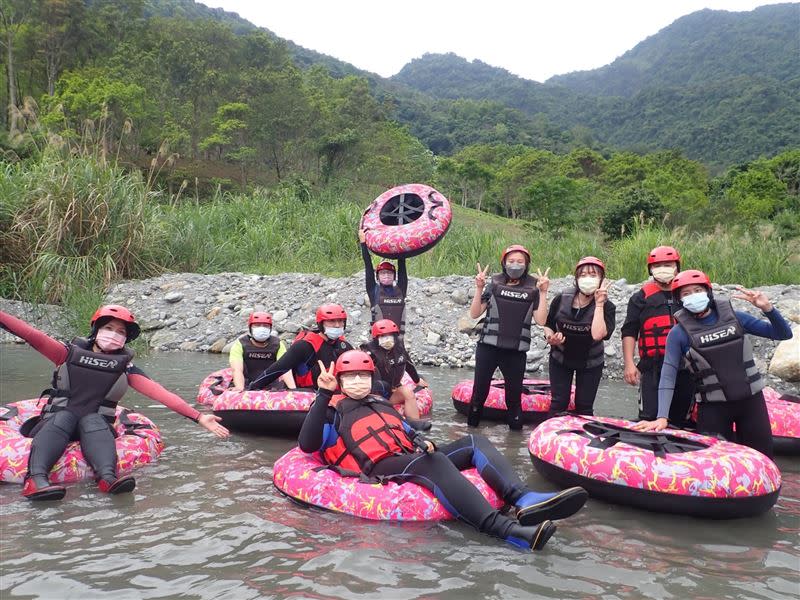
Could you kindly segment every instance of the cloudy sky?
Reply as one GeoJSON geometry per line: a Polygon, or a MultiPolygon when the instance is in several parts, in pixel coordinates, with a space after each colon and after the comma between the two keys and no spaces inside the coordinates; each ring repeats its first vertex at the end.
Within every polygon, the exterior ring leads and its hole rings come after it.
{"type": "Polygon", "coordinates": [[[408,61],[427,52],[437,53],[452,52],[469,59],[479,59],[494,66],[499,66],[525,78],[542,81],[554,75],[603,66],[682,16],[706,8],[734,11],[746,11],[765,4],[778,3],[770,0],[462,0],[404,0],[392,3],[378,0],[283,0],[277,1],[243,0],[201,0],[204,4],[238,13],[246,19],[302,46],[327,54],[383,76],[395,75],[408,61]]]}

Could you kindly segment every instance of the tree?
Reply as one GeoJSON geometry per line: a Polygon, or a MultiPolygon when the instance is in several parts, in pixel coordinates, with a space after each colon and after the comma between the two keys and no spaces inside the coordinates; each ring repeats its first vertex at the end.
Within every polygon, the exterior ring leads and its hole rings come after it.
{"type": "Polygon", "coordinates": [[[0,0],[0,44],[6,51],[6,72],[8,95],[7,122],[9,134],[14,134],[18,129],[17,124],[19,99],[18,95],[14,56],[14,51],[17,38],[23,26],[37,8],[37,2],[33,0],[0,0]]]}
{"type": "Polygon", "coordinates": [[[84,0],[41,0],[37,19],[41,27],[40,44],[44,55],[47,83],[47,92],[51,97],[55,92],[55,86],[65,58],[74,51],[84,33],[82,29],[84,14],[84,0]]]}

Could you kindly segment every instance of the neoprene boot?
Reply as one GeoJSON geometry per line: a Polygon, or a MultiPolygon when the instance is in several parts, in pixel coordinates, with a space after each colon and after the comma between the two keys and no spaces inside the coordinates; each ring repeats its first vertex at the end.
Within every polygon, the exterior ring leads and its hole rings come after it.
{"type": "Polygon", "coordinates": [[[524,526],[529,526],[551,519],[561,519],[571,516],[581,509],[588,498],[588,493],[581,487],[572,487],[561,491],[550,493],[527,492],[515,501],[516,516],[520,524],[524,526]]]}
{"type": "Polygon", "coordinates": [[[45,475],[28,475],[25,479],[22,492],[23,496],[33,501],[38,501],[59,500],[63,499],[66,493],[66,487],[57,485],[51,485],[45,475]]]}
{"type": "Polygon", "coordinates": [[[483,410],[483,407],[472,403],[470,403],[467,421],[468,426],[473,427],[477,427],[480,423],[483,410]]]}
{"type": "Polygon", "coordinates": [[[555,532],[558,527],[552,521],[546,520],[535,526],[528,527],[516,524],[511,525],[508,530],[506,535],[503,539],[507,542],[523,550],[532,550],[537,551],[543,549],[547,542],[555,532]]]}
{"type": "Polygon", "coordinates": [[[128,475],[114,479],[108,478],[100,479],[98,482],[98,487],[102,493],[115,494],[130,493],[135,489],[136,483],[134,477],[128,475]]]}
{"type": "Polygon", "coordinates": [[[523,426],[522,417],[522,410],[521,406],[512,407],[507,408],[507,414],[506,416],[508,425],[510,430],[515,431],[521,431],[523,426]]]}

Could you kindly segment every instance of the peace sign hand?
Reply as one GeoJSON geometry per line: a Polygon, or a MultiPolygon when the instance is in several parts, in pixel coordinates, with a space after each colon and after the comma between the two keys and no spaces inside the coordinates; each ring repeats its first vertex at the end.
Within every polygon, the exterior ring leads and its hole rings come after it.
{"type": "Polygon", "coordinates": [[[323,361],[317,361],[320,368],[320,373],[317,379],[317,387],[323,389],[334,392],[338,386],[336,378],[334,374],[334,364],[332,361],[328,370],[322,362],[323,361]]]}
{"type": "Polygon", "coordinates": [[[740,293],[733,296],[733,298],[745,300],[749,302],[764,312],[768,312],[772,310],[773,306],[764,292],[746,289],[738,286],[737,289],[740,293]]]}
{"type": "Polygon", "coordinates": [[[485,287],[489,266],[488,264],[485,269],[481,270],[481,266],[480,263],[477,263],[477,274],[475,280],[476,288],[479,292],[485,287]]]}
{"type": "Polygon", "coordinates": [[[608,298],[608,290],[614,282],[605,278],[601,283],[600,287],[595,291],[594,297],[596,306],[603,306],[606,302],[608,298]]]}
{"type": "Polygon", "coordinates": [[[536,274],[537,281],[536,285],[539,290],[541,294],[545,294],[548,290],[550,281],[548,276],[550,268],[549,266],[543,274],[538,267],[536,274]]]}

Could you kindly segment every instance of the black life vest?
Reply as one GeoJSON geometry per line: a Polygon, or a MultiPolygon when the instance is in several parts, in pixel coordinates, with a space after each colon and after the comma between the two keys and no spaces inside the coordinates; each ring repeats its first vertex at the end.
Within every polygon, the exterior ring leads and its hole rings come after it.
{"type": "Polygon", "coordinates": [[[565,364],[573,368],[592,368],[604,364],[604,345],[602,340],[596,341],[591,336],[591,326],[596,306],[594,299],[585,307],[579,310],[578,315],[574,316],[573,302],[576,292],[562,292],[556,318],[556,329],[564,335],[565,343],[560,346],[551,346],[551,356],[561,364],[565,364]]]}
{"type": "Polygon", "coordinates": [[[765,383],[755,364],[753,356],[752,346],[732,308],[730,301],[726,299],[714,299],[718,319],[713,325],[706,325],[686,310],[680,310],[674,315],[677,321],[684,329],[690,338],[690,348],[686,354],[688,370],[693,374],[696,382],[696,402],[734,402],[744,400],[761,391],[764,387],[765,383]]]}
{"type": "Polygon", "coordinates": [[[277,360],[277,354],[280,348],[280,341],[278,337],[274,335],[269,337],[265,346],[259,346],[254,343],[248,334],[242,335],[238,340],[241,344],[243,349],[243,372],[246,384],[263,372],[277,360]]]}
{"type": "Polygon", "coordinates": [[[338,438],[335,444],[322,452],[329,465],[350,472],[369,474],[376,463],[389,456],[413,453],[416,448],[405,430],[401,415],[389,404],[373,395],[363,400],[356,400],[340,395],[333,398],[331,402],[337,414],[336,423],[338,438]]]}
{"type": "Polygon", "coordinates": [[[302,329],[297,335],[293,343],[300,341],[305,341],[311,344],[314,349],[314,354],[305,362],[293,369],[293,375],[297,386],[305,388],[316,388],[316,382],[320,373],[320,369],[317,361],[321,361],[327,367],[346,351],[353,349],[351,344],[342,337],[332,341],[320,332],[302,329]]]}
{"type": "Polygon", "coordinates": [[[641,360],[640,366],[662,362],[666,348],[666,339],[669,332],[675,323],[674,312],[680,309],[680,304],[672,302],[672,294],[661,289],[656,282],[651,281],[643,284],[642,291],[645,303],[639,316],[640,326],[638,334],[638,349],[641,360]]]}
{"type": "Polygon", "coordinates": [[[47,402],[42,411],[42,416],[62,410],[68,410],[80,417],[93,413],[98,413],[111,423],[115,421],[116,406],[128,388],[127,377],[127,369],[134,356],[133,352],[126,346],[117,353],[104,353],[92,351],[93,343],[85,338],[75,338],[68,346],[68,354],[65,361],[54,370],[52,388],[43,392],[49,396],[47,402]]]}
{"type": "Polygon", "coordinates": [[[536,286],[536,279],[529,275],[516,286],[507,285],[505,274],[499,274],[492,277],[491,282],[491,295],[484,320],[479,342],[500,348],[526,351],[530,348],[531,336],[531,322],[534,310],[538,306],[539,292],[536,286]]]}
{"type": "Polygon", "coordinates": [[[391,320],[399,327],[401,337],[405,332],[405,297],[401,290],[397,285],[387,286],[376,284],[376,290],[375,294],[376,300],[375,304],[371,306],[372,323],[385,319],[391,320]],[[390,288],[394,293],[387,293],[390,288]]]}
{"type": "Polygon", "coordinates": [[[390,384],[392,388],[399,386],[406,370],[406,366],[409,362],[409,358],[402,342],[397,336],[395,344],[391,350],[386,350],[380,346],[377,339],[374,339],[368,343],[362,345],[361,349],[366,352],[373,358],[379,377],[390,384]]]}

